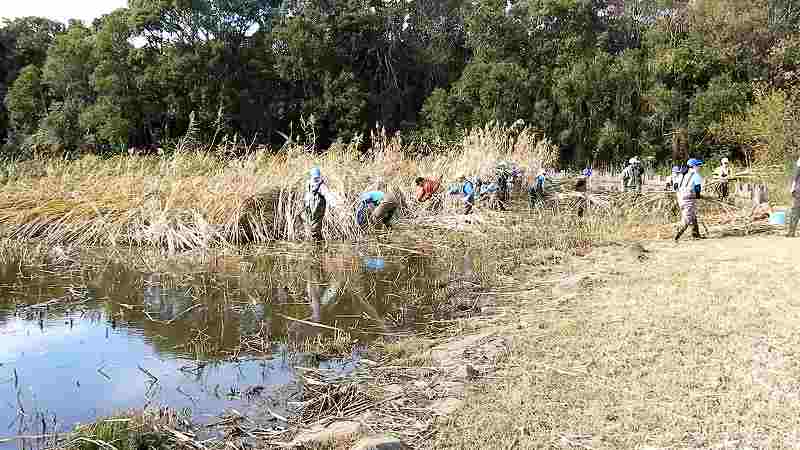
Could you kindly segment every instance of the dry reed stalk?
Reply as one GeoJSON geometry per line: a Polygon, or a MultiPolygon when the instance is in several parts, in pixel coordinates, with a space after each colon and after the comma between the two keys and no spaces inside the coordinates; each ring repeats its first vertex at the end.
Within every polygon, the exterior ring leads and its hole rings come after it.
{"type": "Polygon", "coordinates": [[[377,186],[394,193],[400,200],[399,216],[414,218],[458,211],[462,206],[458,200],[439,194],[436,202],[418,204],[413,198],[413,178],[418,175],[441,178],[443,187],[454,181],[459,173],[488,176],[500,160],[514,160],[532,169],[553,164],[557,155],[556,148],[530,129],[487,127],[468,132],[462,142],[446,153],[419,157],[411,157],[411,149],[397,136],[388,136],[382,131],[375,132],[375,146],[364,155],[358,153],[357,145],[335,146],[324,155],[312,155],[297,145],[275,155],[263,148],[241,159],[225,159],[211,153],[177,153],[169,157],[122,155],[105,160],[90,155],[73,162],[44,160],[12,166],[7,180],[12,180],[0,194],[0,224],[5,235],[21,239],[39,238],[48,243],[71,242],[82,245],[157,246],[171,251],[241,243],[249,240],[263,242],[279,239],[298,240],[306,238],[301,219],[305,181],[310,167],[320,167],[329,187],[340,195],[338,204],[329,208],[323,227],[324,238],[331,240],[353,240],[365,232],[355,222],[355,209],[360,193],[377,186]]]}

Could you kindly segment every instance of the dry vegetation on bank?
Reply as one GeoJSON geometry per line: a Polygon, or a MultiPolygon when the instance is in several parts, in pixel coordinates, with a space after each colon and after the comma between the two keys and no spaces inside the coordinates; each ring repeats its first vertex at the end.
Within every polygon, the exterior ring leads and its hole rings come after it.
{"type": "MultiPolygon", "coordinates": [[[[517,295],[515,319],[505,331],[514,338],[512,355],[499,373],[503,382],[474,391],[467,399],[466,407],[444,424],[430,449],[587,448],[618,449],[669,448],[797,448],[799,423],[794,411],[800,388],[794,350],[799,344],[795,331],[799,310],[793,299],[798,288],[793,267],[799,241],[772,236],[703,241],[679,246],[652,243],[643,260],[622,247],[607,247],[570,263],[561,281],[552,288],[532,281],[532,291],[517,295]]],[[[521,285],[529,281],[525,265],[513,275],[521,285]]]]}
{"type": "Polygon", "coordinates": [[[365,155],[358,152],[355,144],[334,147],[322,155],[309,155],[302,146],[291,146],[274,155],[267,149],[259,149],[242,158],[229,159],[212,152],[178,152],[171,156],[145,155],[116,156],[108,159],[86,156],[76,161],[38,160],[9,165],[5,169],[5,185],[0,194],[0,225],[6,235],[18,238],[39,238],[51,242],[103,245],[152,245],[169,249],[205,248],[217,244],[236,244],[247,241],[263,242],[279,239],[297,240],[304,237],[300,218],[304,185],[310,167],[319,166],[329,185],[340,196],[340,204],[327,213],[323,234],[329,240],[352,239],[363,233],[355,223],[354,213],[357,197],[366,190],[379,189],[395,192],[403,199],[402,217],[415,217],[431,213],[411,200],[416,176],[442,177],[445,183],[453,181],[459,173],[487,173],[499,159],[514,160],[532,170],[555,163],[558,150],[531,129],[488,127],[471,131],[452,152],[412,158],[414,149],[406,147],[399,136],[389,137],[378,133],[374,138],[375,146],[365,155]]]}

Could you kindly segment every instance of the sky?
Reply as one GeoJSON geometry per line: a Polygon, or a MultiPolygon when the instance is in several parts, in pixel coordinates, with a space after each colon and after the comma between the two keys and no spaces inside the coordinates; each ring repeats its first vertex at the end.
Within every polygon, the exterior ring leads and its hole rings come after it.
{"type": "Polygon", "coordinates": [[[14,18],[28,16],[35,16],[44,17],[65,23],[72,18],[83,20],[85,24],[90,25],[95,18],[121,7],[127,7],[127,0],[0,0],[0,18],[14,18]]]}

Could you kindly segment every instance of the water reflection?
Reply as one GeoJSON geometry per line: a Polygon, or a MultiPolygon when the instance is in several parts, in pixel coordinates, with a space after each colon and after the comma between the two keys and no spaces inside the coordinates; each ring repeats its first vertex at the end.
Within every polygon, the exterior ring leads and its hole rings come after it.
{"type": "Polygon", "coordinates": [[[147,405],[168,405],[176,409],[189,408],[196,418],[211,417],[230,407],[245,412],[267,401],[275,410],[296,390],[294,368],[299,365],[318,365],[346,369],[354,364],[349,358],[324,361],[314,355],[292,352],[311,339],[347,332],[351,339],[362,342],[415,325],[424,306],[434,301],[432,288],[441,278],[441,268],[425,255],[363,248],[338,248],[308,256],[299,250],[272,249],[257,255],[220,257],[173,272],[137,271],[122,261],[83,261],[81,265],[29,267],[22,260],[0,265],[0,437],[41,432],[38,416],[47,416],[48,429],[69,430],[76,423],[147,405]],[[264,386],[262,398],[253,399],[241,394],[253,386],[264,386]]]}

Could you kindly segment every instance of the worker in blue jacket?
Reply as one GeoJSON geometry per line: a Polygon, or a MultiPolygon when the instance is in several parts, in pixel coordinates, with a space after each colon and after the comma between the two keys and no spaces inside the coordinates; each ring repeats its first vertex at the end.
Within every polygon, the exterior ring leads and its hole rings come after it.
{"type": "Polygon", "coordinates": [[[359,225],[363,226],[367,225],[368,221],[372,223],[382,223],[385,227],[390,227],[390,223],[395,211],[399,204],[395,195],[391,193],[385,193],[381,191],[369,191],[361,194],[359,208],[357,212],[357,220],[359,225]]]}
{"type": "Polygon", "coordinates": [[[464,214],[470,214],[473,210],[476,198],[480,194],[477,190],[475,182],[467,178],[465,174],[461,174],[458,179],[459,184],[454,187],[457,189],[454,194],[461,195],[464,203],[464,214]]]}
{"type": "Polygon", "coordinates": [[[544,186],[546,179],[546,171],[542,169],[534,180],[534,183],[530,187],[528,192],[529,194],[529,203],[531,208],[533,208],[544,203],[545,192],[544,191],[544,186]]]}

